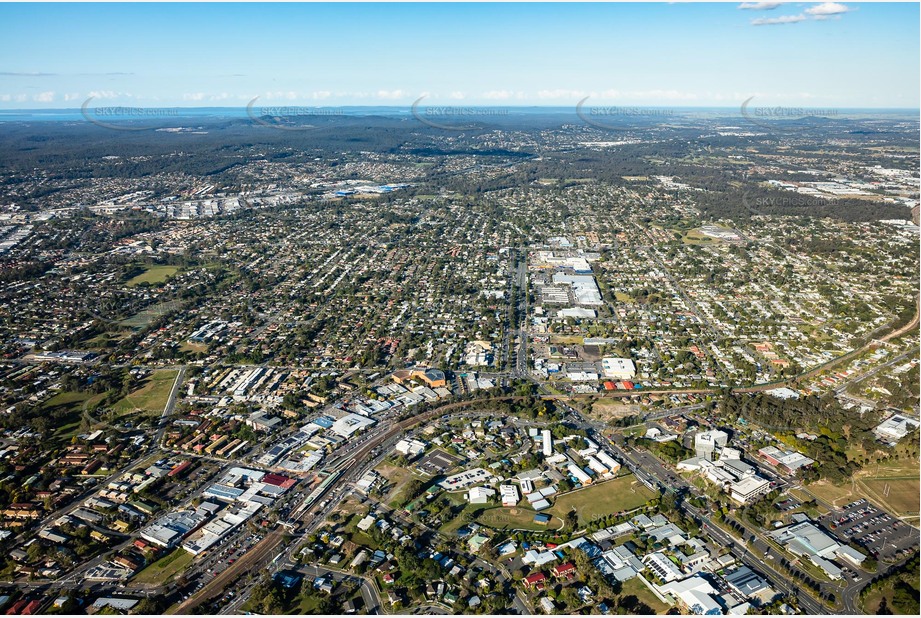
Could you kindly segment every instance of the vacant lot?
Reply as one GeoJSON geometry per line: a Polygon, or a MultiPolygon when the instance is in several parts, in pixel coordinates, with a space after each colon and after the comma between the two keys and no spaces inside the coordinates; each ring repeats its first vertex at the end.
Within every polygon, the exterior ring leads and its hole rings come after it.
{"type": "Polygon", "coordinates": [[[501,530],[528,530],[539,531],[560,529],[565,523],[558,517],[552,517],[550,522],[546,525],[534,523],[534,516],[538,513],[530,509],[518,507],[499,507],[485,510],[477,517],[477,522],[491,528],[501,530]]]}
{"type": "Polygon", "coordinates": [[[810,484],[804,488],[806,493],[814,495],[818,499],[823,500],[834,506],[841,507],[861,497],[852,492],[852,487],[850,482],[840,487],[826,481],[819,481],[810,484]]]}
{"type": "Polygon", "coordinates": [[[134,315],[117,323],[121,327],[133,329],[142,329],[146,327],[163,316],[178,310],[182,307],[181,303],[177,301],[167,301],[153,305],[134,315]]]}
{"type": "Polygon", "coordinates": [[[708,244],[713,243],[715,239],[707,236],[698,230],[691,230],[683,237],[682,241],[686,244],[696,245],[701,244],[708,244]]]}
{"type": "Polygon", "coordinates": [[[921,481],[915,476],[914,478],[879,478],[862,480],[858,483],[867,489],[867,497],[879,504],[897,516],[917,516],[919,512],[919,495],[921,495],[921,481]]]}
{"type": "Polygon", "coordinates": [[[387,464],[382,464],[377,467],[377,471],[393,485],[387,496],[382,500],[392,508],[399,508],[403,506],[406,501],[403,491],[408,483],[413,477],[412,473],[407,469],[387,464]]]}
{"type": "Polygon", "coordinates": [[[155,562],[138,573],[133,582],[142,584],[163,585],[173,577],[186,569],[192,561],[194,556],[180,548],[155,562]]]}
{"type": "Polygon", "coordinates": [[[585,339],[581,336],[575,335],[554,335],[550,337],[550,345],[581,345],[585,339]]]}
{"type": "Polygon", "coordinates": [[[160,414],[164,409],[179,370],[161,370],[154,372],[145,378],[140,387],[121,400],[115,403],[112,407],[117,416],[121,416],[134,413],[153,415],[160,414]]]}
{"type": "Polygon", "coordinates": [[[631,510],[643,505],[655,495],[636,480],[632,474],[609,481],[599,483],[566,494],[558,498],[548,512],[563,519],[569,511],[575,508],[579,515],[579,524],[584,525],[597,518],[608,514],[631,510]]]}
{"type": "MultiPolygon", "coordinates": [[[[633,578],[623,582],[621,596],[625,599],[631,596],[636,597],[640,603],[642,603],[650,608],[657,614],[663,614],[669,610],[670,606],[661,602],[649,588],[638,578],[633,578]]],[[[627,608],[632,611],[635,608],[627,608]]]]}
{"type": "Polygon", "coordinates": [[[642,411],[642,407],[634,404],[624,404],[616,399],[599,399],[592,404],[591,411],[591,416],[600,420],[610,421],[628,416],[640,414],[642,411]]]}
{"type": "Polygon", "coordinates": [[[865,497],[881,508],[897,516],[904,517],[915,517],[919,515],[919,495],[921,495],[921,482],[917,477],[918,460],[886,462],[877,466],[872,464],[855,475],[855,482],[839,486],[823,481],[810,484],[805,489],[818,498],[836,506],[841,507],[854,501],[865,497]]]}
{"type": "Polygon", "coordinates": [[[125,284],[130,287],[133,287],[143,283],[152,284],[158,284],[164,282],[174,275],[179,271],[178,267],[166,265],[145,266],[145,271],[131,279],[125,284]]]}
{"type": "Polygon", "coordinates": [[[81,392],[67,391],[56,394],[41,405],[42,410],[57,419],[55,428],[55,437],[67,440],[80,431],[81,413],[84,405],[90,408],[97,404],[104,398],[104,394],[95,395],[89,392],[81,392]]]}

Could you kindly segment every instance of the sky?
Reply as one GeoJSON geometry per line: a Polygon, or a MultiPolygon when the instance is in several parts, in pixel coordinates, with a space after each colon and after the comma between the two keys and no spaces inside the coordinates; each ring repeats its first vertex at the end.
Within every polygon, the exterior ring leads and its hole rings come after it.
{"type": "Polygon", "coordinates": [[[240,107],[257,98],[259,105],[323,106],[382,105],[407,106],[422,97],[426,106],[571,106],[589,96],[591,104],[673,107],[737,107],[752,96],[752,104],[831,108],[919,108],[919,3],[753,2],[745,3],[498,4],[0,4],[0,109],[78,108],[92,97],[92,104],[158,107],[240,107]]]}

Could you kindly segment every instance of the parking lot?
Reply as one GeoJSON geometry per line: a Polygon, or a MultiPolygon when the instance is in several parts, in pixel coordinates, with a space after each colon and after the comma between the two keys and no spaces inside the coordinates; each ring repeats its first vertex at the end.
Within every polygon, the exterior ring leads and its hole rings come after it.
{"type": "Polygon", "coordinates": [[[420,471],[433,476],[442,474],[456,465],[461,460],[451,455],[440,449],[435,449],[424,457],[416,466],[420,471]]]}
{"type": "Polygon", "coordinates": [[[842,543],[854,542],[864,548],[878,559],[889,560],[901,558],[914,547],[918,547],[919,531],[891,515],[874,506],[865,499],[861,499],[823,517],[820,521],[842,543]]]}
{"type": "Polygon", "coordinates": [[[785,512],[794,510],[803,505],[799,500],[791,497],[774,505],[779,509],[785,512]]]}

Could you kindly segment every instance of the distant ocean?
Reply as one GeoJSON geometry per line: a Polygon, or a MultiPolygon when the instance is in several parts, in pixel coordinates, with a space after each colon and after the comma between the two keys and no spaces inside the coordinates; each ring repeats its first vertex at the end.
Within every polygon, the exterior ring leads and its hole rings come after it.
{"type": "MultiPolygon", "coordinates": [[[[177,119],[244,119],[249,117],[246,107],[179,107],[153,108],[143,108],[149,110],[164,109],[176,112],[162,115],[151,114],[150,119],[164,120],[177,119]]],[[[276,109],[326,110],[335,111],[336,115],[363,116],[370,115],[408,117],[412,115],[410,106],[332,106],[284,105],[264,106],[276,109]]],[[[0,122],[71,121],[87,121],[80,108],[74,109],[0,110],[0,122]]],[[[728,117],[740,115],[740,107],[672,107],[668,108],[642,106],[605,104],[612,109],[618,107],[635,110],[648,110],[667,109],[672,113],[687,117],[728,117]]],[[[576,105],[548,107],[534,106],[522,107],[498,105],[466,105],[464,109],[506,109],[506,115],[574,115],[576,105]]],[[[919,109],[856,109],[837,108],[836,117],[862,117],[919,119],[919,109]]],[[[101,120],[138,120],[140,116],[111,114],[104,117],[97,117],[101,120]]],[[[425,103],[420,109],[428,107],[451,107],[425,103]]],[[[101,107],[133,107],[126,105],[100,106],[101,107]]],[[[90,108],[86,111],[92,117],[94,108],[90,108]]],[[[800,108],[807,112],[809,108],[800,108]]]]}

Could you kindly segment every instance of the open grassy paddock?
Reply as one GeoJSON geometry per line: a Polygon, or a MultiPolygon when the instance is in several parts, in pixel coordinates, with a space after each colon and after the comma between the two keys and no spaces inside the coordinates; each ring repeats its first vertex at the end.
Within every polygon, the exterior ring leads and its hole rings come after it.
{"type": "Polygon", "coordinates": [[[661,602],[655,595],[640,579],[635,577],[623,582],[621,593],[622,597],[634,596],[642,603],[654,610],[656,614],[664,614],[672,607],[661,602]]]}
{"type": "Polygon", "coordinates": [[[140,387],[116,403],[112,407],[118,417],[134,413],[139,413],[147,415],[161,414],[165,407],[179,370],[160,370],[152,373],[144,379],[140,387]]]}
{"type": "Polygon", "coordinates": [[[608,481],[601,482],[566,494],[559,497],[555,500],[553,505],[547,512],[563,519],[569,511],[575,508],[579,514],[579,524],[584,525],[595,519],[611,513],[631,510],[644,505],[649,500],[654,497],[654,493],[642,484],[631,474],[608,481]]]}
{"type": "Polygon", "coordinates": [[[873,478],[863,479],[857,483],[866,489],[867,498],[901,517],[917,517],[919,513],[919,496],[921,496],[921,482],[917,477],[911,478],[901,477],[903,478],[873,478]]]}
{"type": "Polygon", "coordinates": [[[403,491],[408,483],[413,477],[412,472],[408,469],[388,464],[382,463],[376,469],[380,474],[390,482],[393,486],[383,501],[392,508],[400,508],[404,506],[407,501],[403,491]]]}
{"type": "Polygon", "coordinates": [[[555,531],[563,527],[564,523],[562,519],[554,516],[546,526],[534,522],[534,516],[538,513],[530,508],[514,507],[498,507],[487,509],[480,513],[476,521],[484,526],[499,530],[555,531]]]}
{"type": "Polygon", "coordinates": [[[852,482],[839,486],[823,481],[816,482],[804,487],[805,491],[830,504],[839,507],[862,498],[866,498],[881,508],[899,517],[917,518],[921,509],[919,498],[921,494],[921,480],[917,477],[918,461],[888,461],[877,466],[872,464],[856,474],[852,482]]]}
{"type": "Polygon", "coordinates": [[[191,563],[194,556],[183,549],[179,548],[145,568],[134,577],[133,582],[143,584],[164,585],[173,577],[184,571],[191,563]]]}
{"type": "Polygon", "coordinates": [[[143,283],[154,284],[158,284],[166,281],[178,272],[179,268],[175,266],[165,265],[153,265],[151,266],[146,266],[144,272],[130,279],[126,284],[129,287],[133,287],[143,283]]]}

